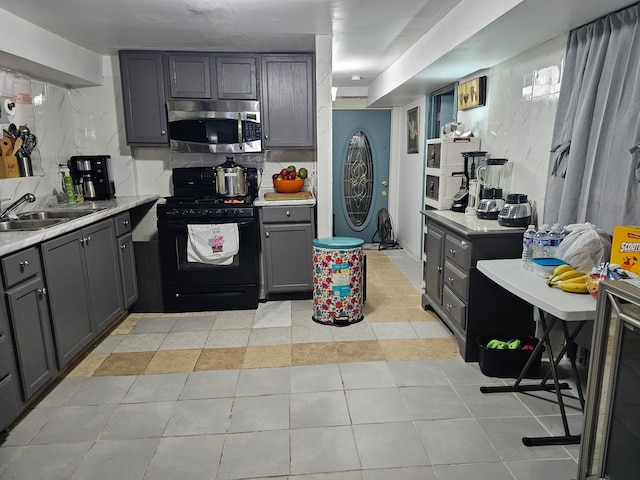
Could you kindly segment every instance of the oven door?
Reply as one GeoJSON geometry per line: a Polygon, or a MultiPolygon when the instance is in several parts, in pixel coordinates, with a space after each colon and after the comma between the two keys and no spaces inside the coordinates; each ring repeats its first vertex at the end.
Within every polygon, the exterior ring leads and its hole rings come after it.
{"type": "Polygon", "coordinates": [[[259,236],[258,223],[255,218],[229,219],[190,221],[158,220],[159,243],[164,305],[166,311],[186,311],[244,309],[256,308],[259,297],[258,283],[259,273],[259,236]],[[194,224],[219,223],[237,223],[239,235],[239,250],[230,265],[218,265],[187,261],[188,223],[194,224]]]}
{"type": "Polygon", "coordinates": [[[254,217],[247,219],[228,219],[212,222],[211,220],[182,222],[164,221],[158,220],[159,242],[163,280],[163,284],[172,286],[195,285],[217,285],[251,284],[257,282],[259,249],[258,240],[258,224],[254,217]],[[187,261],[187,246],[188,240],[187,223],[195,224],[220,223],[237,223],[239,235],[239,250],[230,265],[218,265],[187,261]]]}

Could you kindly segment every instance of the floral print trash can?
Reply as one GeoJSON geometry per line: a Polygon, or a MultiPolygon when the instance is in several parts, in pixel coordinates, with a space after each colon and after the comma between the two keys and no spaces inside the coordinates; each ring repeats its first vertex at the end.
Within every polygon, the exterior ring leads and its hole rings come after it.
{"type": "Polygon", "coordinates": [[[363,259],[364,241],[358,238],[342,237],[313,239],[313,320],[319,323],[337,326],[346,326],[361,321],[364,317],[362,312],[363,298],[363,284],[364,270],[363,259]]]}

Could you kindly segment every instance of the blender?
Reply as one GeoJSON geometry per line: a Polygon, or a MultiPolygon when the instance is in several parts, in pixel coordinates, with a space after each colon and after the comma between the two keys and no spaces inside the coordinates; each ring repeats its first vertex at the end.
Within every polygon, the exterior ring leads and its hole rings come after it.
{"type": "Polygon", "coordinates": [[[497,220],[500,212],[506,203],[503,197],[503,188],[504,166],[508,160],[497,158],[488,158],[485,165],[477,169],[478,178],[483,185],[482,190],[482,197],[477,206],[477,217],[483,219],[488,219],[497,220]]]}
{"type": "Polygon", "coordinates": [[[457,212],[463,212],[469,214],[473,210],[466,210],[470,202],[472,203],[472,208],[476,208],[477,198],[476,190],[474,190],[474,198],[470,199],[470,188],[479,189],[478,181],[474,182],[478,168],[486,157],[487,152],[483,151],[470,151],[468,152],[461,152],[464,162],[464,172],[454,172],[453,175],[458,175],[462,174],[463,178],[458,192],[454,195],[452,203],[451,210],[457,212]],[[471,164],[468,162],[471,158],[471,164]]]}

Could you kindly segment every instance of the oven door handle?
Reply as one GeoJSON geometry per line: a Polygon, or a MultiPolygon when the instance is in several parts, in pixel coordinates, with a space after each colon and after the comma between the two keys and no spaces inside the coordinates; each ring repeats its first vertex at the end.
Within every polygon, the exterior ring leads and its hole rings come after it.
{"type": "MultiPolygon", "coordinates": [[[[205,224],[203,223],[184,222],[179,224],[175,223],[166,223],[158,220],[158,228],[184,229],[188,224],[205,224]]],[[[251,224],[256,220],[247,220],[249,221],[235,222],[211,222],[212,225],[218,224],[237,223],[238,227],[247,226],[251,224]]]]}

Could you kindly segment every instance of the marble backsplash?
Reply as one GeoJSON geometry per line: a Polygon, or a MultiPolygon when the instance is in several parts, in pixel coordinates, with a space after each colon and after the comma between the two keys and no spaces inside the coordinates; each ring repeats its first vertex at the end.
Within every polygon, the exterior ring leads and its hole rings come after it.
{"type": "Polygon", "coordinates": [[[505,185],[509,193],[526,193],[539,214],[543,213],[552,135],[560,88],[567,36],[563,35],[499,64],[486,72],[477,72],[471,78],[487,74],[487,96],[486,106],[458,112],[458,120],[482,139],[481,149],[489,152],[493,158],[508,158],[505,185]]]}

